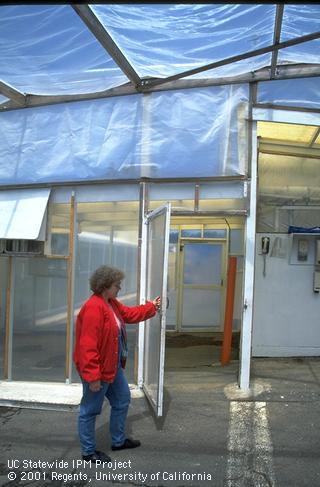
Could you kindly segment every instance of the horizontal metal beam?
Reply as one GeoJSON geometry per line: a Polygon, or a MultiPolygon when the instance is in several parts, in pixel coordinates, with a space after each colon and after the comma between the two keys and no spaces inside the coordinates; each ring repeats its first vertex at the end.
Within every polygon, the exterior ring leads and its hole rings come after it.
{"type": "Polygon", "coordinates": [[[276,49],[278,50],[320,38],[320,30],[311,34],[306,35],[286,41],[280,43],[275,46],[274,44],[238,55],[234,56],[215,62],[209,64],[201,67],[188,70],[166,78],[161,78],[149,80],[143,80],[143,84],[144,88],[147,87],[154,87],[154,86],[197,74],[206,71],[230,64],[266,53],[272,52],[276,49]]]}
{"type": "Polygon", "coordinates": [[[157,183],[198,183],[202,182],[206,183],[211,182],[219,182],[242,181],[248,181],[248,177],[245,175],[233,175],[235,176],[198,177],[194,178],[190,177],[182,178],[157,178],[123,179],[115,179],[81,180],[83,181],[76,180],[72,180],[64,182],[37,183],[15,184],[1,184],[1,190],[14,189],[43,188],[55,188],[72,186],[82,186],[110,184],[111,185],[150,183],[156,184],[157,183]]]}
{"type": "Polygon", "coordinates": [[[1,93],[5,96],[10,99],[15,103],[19,105],[24,106],[25,104],[26,98],[24,94],[12,87],[5,83],[1,81],[0,82],[0,93],[1,93]]]}
{"type": "MultiPolygon", "coordinates": [[[[172,82],[157,86],[151,89],[147,89],[146,92],[156,92],[216,86],[257,82],[270,81],[270,68],[263,68],[256,71],[232,77],[197,79],[176,80],[172,82]]],[[[114,88],[98,92],[84,94],[60,95],[26,95],[25,99],[24,108],[28,108],[63,103],[100,99],[118,96],[125,96],[138,93],[136,89],[130,82],[125,84],[114,88]]],[[[304,77],[320,77],[320,65],[315,65],[303,64],[301,65],[288,65],[279,67],[277,71],[276,78],[278,80],[294,79],[304,77]]],[[[15,102],[9,101],[0,104],[0,112],[14,110],[21,108],[15,102]]]]}
{"type": "Polygon", "coordinates": [[[247,209],[240,209],[238,210],[219,210],[201,211],[197,211],[189,210],[191,211],[179,210],[172,210],[171,213],[172,216],[192,216],[190,215],[199,216],[227,216],[225,215],[234,216],[245,216],[249,213],[247,209]]]}
{"type": "Polygon", "coordinates": [[[98,19],[88,5],[82,4],[69,4],[75,11],[104,48],[114,60],[119,67],[123,72],[135,86],[139,86],[141,83],[141,79],[127,59],[109,34],[104,26],[98,19]]]}
{"type": "MultiPolygon", "coordinates": [[[[307,107],[282,105],[281,104],[267,103],[257,103],[252,106],[255,108],[261,109],[282,110],[295,112],[299,112],[320,113],[320,109],[307,107]]],[[[299,120],[295,123],[299,124],[299,120]]]]}
{"type": "MultiPolygon", "coordinates": [[[[265,139],[260,139],[258,147],[259,147],[259,152],[263,153],[279,155],[298,157],[317,159],[320,159],[320,149],[316,148],[312,148],[307,145],[302,146],[302,145],[282,143],[280,142],[275,143],[275,142],[268,141],[265,139]]],[[[320,171],[320,165],[319,168],[320,171]]]]}

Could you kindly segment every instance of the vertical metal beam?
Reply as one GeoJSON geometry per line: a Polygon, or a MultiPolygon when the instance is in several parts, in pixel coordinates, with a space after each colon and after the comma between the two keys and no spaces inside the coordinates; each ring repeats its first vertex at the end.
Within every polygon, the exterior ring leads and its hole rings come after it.
{"type": "Polygon", "coordinates": [[[199,204],[200,190],[200,186],[199,184],[195,184],[195,188],[194,205],[194,211],[197,212],[199,211],[199,204]]]}
{"type": "Polygon", "coordinates": [[[69,234],[69,252],[67,264],[68,268],[67,279],[67,311],[66,334],[66,364],[65,368],[66,374],[66,382],[69,383],[71,379],[72,371],[72,355],[73,333],[73,325],[74,321],[73,317],[74,309],[73,311],[74,295],[74,244],[75,240],[74,236],[75,228],[75,194],[76,193],[72,192],[70,203],[70,211],[69,234]]]}
{"type": "Polygon", "coordinates": [[[252,122],[252,148],[251,171],[250,202],[250,213],[246,220],[245,233],[245,250],[243,296],[243,305],[242,324],[240,344],[240,360],[239,383],[239,387],[245,390],[249,389],[250,381],[251,348],[252,338],[253,303],[254,293],[254,277],[255,255],[256,216],[257,196],[257,137],[256,122],[252,122]]]}
{"type": "MultiPolygon", "coordinates": [[[[144,304],[146,296],[146,273],[147,251],[147,226],[145,222],[145,215],[148,209],[148,190],[147,183],[142,182],[140,186],[140,197],[139,220],[139,255],[138,264],[139,286],[139,302],[144,304]]],[[[143,383],[144,348],[145,328],[145,322],[139,323],[137,342],[138,344],[135,353],[135,375],[136,381],[139,387],[142,387],[143,383]]]]}
{"type": "Polygon", "coordinates": [[[4,355],[4,379],[9,381],[12,377],[12,320],[13,312],[12,314],[13,302],[12,298],[13,290],[14,273],[13,266],[13,257],[9,256],[8,259],[8,274],[7,278],[6,299],[5,325],[5,332],[4,355]]]}
{"type": "Polygon", "coordinates": [[[278,50],[276,47],[279,45],[280,41],[282,22],[283,17],[284,5],[280,4],[278,4],[276,8],[275,24],[274,31],[274,36],[273,43],[276,49],[272,52],[271,68],[270,79],[274,79],[276,74],[276,70],[278,54],[278,50]]]}

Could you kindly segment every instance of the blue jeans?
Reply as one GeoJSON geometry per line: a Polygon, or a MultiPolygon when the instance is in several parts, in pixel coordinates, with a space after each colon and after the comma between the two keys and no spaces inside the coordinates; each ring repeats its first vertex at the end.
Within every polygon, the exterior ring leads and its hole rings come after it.
{"type": "Polygon", "coordinates": [[[83,455],[90,455],[96,450],[95,433],[95,428],[96,416],[101,413],[103,402],[105,397],[108,399],[111,406],[110,419],[110,430],[112,446],[121,446],[124,442],[126,438],[125,431],[125,426],[130,400],[130,392],[127,380],[121,367],[119,367],[113,383],[101,382],[102,389],[97,392],[92,392],[89,388],[89,383],[83,380],[83,396],[81,400],[79,417],[78,422],[78,428],[81,447],[83,455]]]}

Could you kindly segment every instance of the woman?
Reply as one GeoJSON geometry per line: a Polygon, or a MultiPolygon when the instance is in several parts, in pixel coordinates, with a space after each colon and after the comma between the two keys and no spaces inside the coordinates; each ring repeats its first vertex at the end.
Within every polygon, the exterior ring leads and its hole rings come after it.
{"type": "Polygon", "coordinates": [[[109,457],[102,452],[96,450],[95,435],[95,424],[96,416],[101,413],[104,397],[107,397],[111,406],[110,421],[110,431],[112,442],[112,450],[140,447],[140,442],[126,437],[125,432],[125,425],[130,399],[130,390],[123,371],[127,355],[126,333],[124,323],[135,323],[149,319],[160,309],[160,297],[155,298],[152,302],[148,302],[144,305],[129,307],[123,305],[116,299],[121,286],[124,274],[121,270],[103,265],[98,268],[92,275],[90,279],[90,286],[93,294],[83,305],[78,315],[76,325],[76,340],[74,354],[74,361],[83,384],[83,395],[80,405],[78,427],[83,460],[99,461],[110,461],[109,457]]]}

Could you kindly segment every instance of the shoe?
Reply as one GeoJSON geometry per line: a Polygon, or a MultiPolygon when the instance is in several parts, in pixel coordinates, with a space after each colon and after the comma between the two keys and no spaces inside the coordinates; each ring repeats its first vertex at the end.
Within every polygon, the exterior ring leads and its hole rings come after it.
{"type": "Polygon", "coordinates": [[[99,451],[96,450],[93,454],[87,455],[82,455],[82,459],[86,461],[90,461],[94,463],[96,463],[96,461],[108,462],[112,461],[110,457],[103,452],[99,451]]]}
{"type": "Polygon", "coordinates": [[[111,448],[113,451],[126,449],[130,449],[138,447],[142,444],[141,443],[139,440],[135,440],[128,438],[127,438],[122,445],[118,446],[112,446],[111,448]]]}

